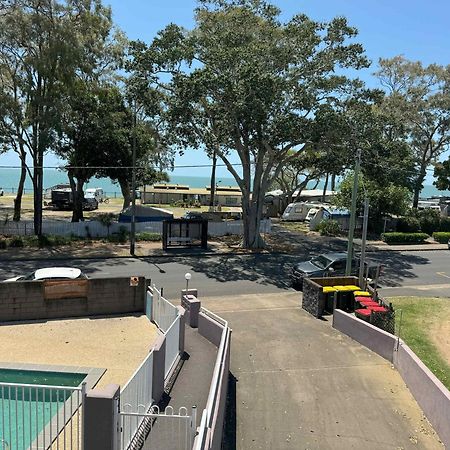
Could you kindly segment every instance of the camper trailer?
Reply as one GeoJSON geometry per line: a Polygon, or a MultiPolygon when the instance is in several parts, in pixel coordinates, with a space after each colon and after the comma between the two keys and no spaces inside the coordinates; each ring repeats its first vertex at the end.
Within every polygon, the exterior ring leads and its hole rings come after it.
{"type": "MultiPolygon", "coordinates": [[[[319,224],[323,220],[335,220],[339,225],[341,229],[345,231],[349,229],[350,221],[350,211],[346,209],[339,208],[328,206],[320,207],[314,215],[314,216],[309,218],[309,227],[312,231],[316,230],[319,224]]],[[[357,216],[355,225],[356,229],[361,229],[362,225],[362,220],[357,216]]]]}
{"type": "Polygon", "coordinates": [[[305,221],[307,217],[310,210],[313,209],[318,210],[322,206],[327,206],[323,204],[318,202],[298,202],[296,203],[290,203],[286,208],[282,216],[282,220],[287,221],[305,221]]]}
{"type": "Polygon", "coordinates": [[[107,199],[105,194],[102,188],[87,188],[85,192],[85,198],[87,199],[92,198],[96,199],[98,203],[104,202],[107,203],[107,199]]]}

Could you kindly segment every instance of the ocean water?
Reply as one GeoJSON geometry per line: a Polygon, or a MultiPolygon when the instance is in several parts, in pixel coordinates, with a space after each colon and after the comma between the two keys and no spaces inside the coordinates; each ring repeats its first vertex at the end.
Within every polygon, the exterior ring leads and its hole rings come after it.
{"type": "MultiPolygon", "coordinates": [[[[6,192],[14,192],[16,191],[20,175],[20,169],[12,169],[0,168],[0,187],[6,192]]],[[[121,193],[119,185],[113,182],[108,178],[92,178],[86,186],[86,188],[93,188],[98,187],[104,190],[109,197],[120,197],[121,193]]],[[[176,184],[184,184],[196,188],[201,188],[210,185],[210,177],[205,177],[185,176],[169,174],[170,182],[176,184]]],[[[44,169],[44,189],[59,184],[63,184],[68,183],[67,173],[56,169],[44,169]]],[[[421,197],[427,198],[433,196],[450,196],[450,191],[439,191],[434,185],[426,185],[421,193],[421,197]]],[[[237,186],[236,181],[231,177],[217,177],[217,184],[224,186],[237,186]]],[[[25,185],[25,193],[32,193],[32,186],[31,179],[27,177],[25,185]]],[[[323,182],[319,183],[318,188],[323,188],[323,182]]],[[[312,182],[308,187],[312,187],[312,182]]]]}
{"type": "MultiPolygon", "coordinates": [[[[20,169],[10,169],[0,168],[0,187],[7,193],[16,192],[20,176],[20,169]]],[[[113,182],[108,178],[92,178],[86,186],[86,188],[94,188],[98,187],[103,189],[108,196],[121,196],[121,191],[119,185],[113,182]]],[[[200,188],[210,185],[210,177],[181,176],[169,174],[171,183],[188,185],[196,188],[200,188]]],[[[68,180],[66,172],[55,169],[44,169],[44,189],[59,184],[68,184],[68,180]]],[[[236,186],[234,178],[221,177],[217,177],[216,182],[223,186],[236,186]]],[[[25,193],[31,193],[33,189],[31,179],[27,176],[25,184],[25,193]]]]}

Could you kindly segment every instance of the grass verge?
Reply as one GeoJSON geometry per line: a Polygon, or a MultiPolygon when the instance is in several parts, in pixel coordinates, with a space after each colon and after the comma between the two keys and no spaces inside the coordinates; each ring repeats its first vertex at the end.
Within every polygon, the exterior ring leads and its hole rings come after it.
{"type": "Polygon", "coordinates": [[[448,333],[440,333],[440,330],[445,329],[444,325],[448,323],[450,312],[450,299],[436,298],[406,297],[395,297],[389,299],[393,304],[397,311],[397,318],[399,317],[398,310],[402,309],[402,320],[400,332],[400,336],[442,383],[450,390],[450,358],[448,341],[449,337],[448,333]],[[447,339],[447,344],[443,341],[447,339]]]}

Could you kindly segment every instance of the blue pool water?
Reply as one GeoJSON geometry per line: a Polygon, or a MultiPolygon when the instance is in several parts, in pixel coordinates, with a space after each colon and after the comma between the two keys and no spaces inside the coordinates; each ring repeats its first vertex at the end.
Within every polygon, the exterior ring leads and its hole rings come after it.
{"type": "MultiPolygon", "coordinates": [[[[8,386],[0,384],[0,450],[8,449],[4,444],[5,440],[11,450],[26,450],[71,395],[71,391],[67,390],[54,391],[43,388],[8,386]]],[[[85,374],[58,372],[51,372],[5,369],[0,369],[0,383],[12,383],[31,384],[47,386],[60,386],[75,387],[79,385],[86,376],[85,374]]]]}

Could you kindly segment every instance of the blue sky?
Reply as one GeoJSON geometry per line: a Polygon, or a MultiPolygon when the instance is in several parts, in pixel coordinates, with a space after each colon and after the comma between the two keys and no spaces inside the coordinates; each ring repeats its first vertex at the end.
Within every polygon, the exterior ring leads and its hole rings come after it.
{"type": "MultiPolygon", "coordinates": [[[[366,81],[369,86],[375,86],[375,81],[371,75],[379,57],[392,57],[401,53],[410,60],[421,60],[424,64],[435,63],[445,65],[450,64],[450,34],[448,30],[448,19],[450,15],[450,2],[446,0],[435,0],[428,2],[421,0],[272,0],[283,11],[283,18],[287,19],[297,13],[305,13],[313,19],[327,21],[338,15],[346,16],[350,24],[359,30],[357,41],[363,44],[367,55],[375,63],[370,69],[360,72],[359,76],[366,81]]],[[[195,0],[104,0],[112,7],[114,21],[130,38],[150,42],[157,32],[171,22],[190,28],[193,24],[193,10],[196,4],[195,0]]],[[[209,159],[199,150],[186,152],[185,156],[176,158],[176,165],[208,164],[209,159]]],[[[192,175],[205,176],[209,175],[209,169],[200,169],[178,169],[175,175],[192,175]]],[[[1,165],[17,163],[16,159],[10,155],[3,155],[0,159],[1,165]]],[[[218,168],[218,176],[229,176],[225,168],[218,168]]],[[[47,155],[46,164],[51,165],[55,163],[55,159],[47,155]]]]}

